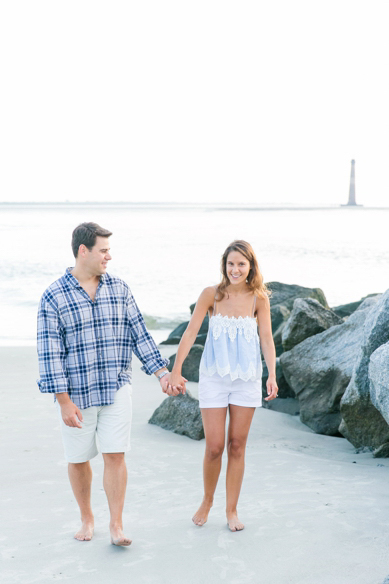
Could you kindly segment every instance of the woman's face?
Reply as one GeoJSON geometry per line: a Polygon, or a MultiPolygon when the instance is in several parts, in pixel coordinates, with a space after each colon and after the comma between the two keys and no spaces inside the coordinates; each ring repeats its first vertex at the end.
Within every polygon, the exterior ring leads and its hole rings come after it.
{"type": "Polygon", "coordinates": [[[236,251],[231,251],[227,257],[226,263],[226,267],[227,275],[229,280],[232,285],[240,284],[246,281],[250,270],[250,263],[240,252],[236,251]]]}

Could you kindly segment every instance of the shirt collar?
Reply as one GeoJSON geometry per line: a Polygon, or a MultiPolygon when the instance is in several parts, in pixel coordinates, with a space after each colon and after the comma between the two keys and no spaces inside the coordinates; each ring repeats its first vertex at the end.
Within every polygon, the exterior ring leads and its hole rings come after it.
{"type": "MultiPolygon", "coordinates": [[[[74,287],[78,288],[82,288],[82,287],[77,279],[73,276],[71,272],[74,268],[72,267],[68,267],[65,272],[64,276],[66,281],[74,287]]],[[[104,274],[100,276],[99,287],[104,283],[104,280],[106,275],[104,274]]]]}

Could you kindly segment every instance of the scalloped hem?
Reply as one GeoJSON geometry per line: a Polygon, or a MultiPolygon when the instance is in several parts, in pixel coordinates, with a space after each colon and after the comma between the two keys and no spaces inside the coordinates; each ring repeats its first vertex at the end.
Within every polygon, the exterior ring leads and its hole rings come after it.
{"type": "Polygon", "coordinates": [[[237,379],[240,379],[246,382],[249,381],[256,381],[262,378],[262,368],[257,369],[254,366],[249,368],[247,372],[243,372],[239,366],[235,371],[231,372],[229,366],[223,368],[219,367],[215,364],[214,366],[208,368],[204,365],[200,367],[200,373],[208,377],[212,377],[216,374],[223,378],[228,375],[231,379],[233,381],[237,379]]]}

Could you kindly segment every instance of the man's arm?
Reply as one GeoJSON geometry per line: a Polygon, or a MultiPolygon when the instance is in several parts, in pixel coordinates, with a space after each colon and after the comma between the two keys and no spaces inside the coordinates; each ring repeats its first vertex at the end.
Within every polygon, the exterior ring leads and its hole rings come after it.
{"type": "Polygon", "coordinates": [[[61,407],[62,417],[66,425],[81,427],[82,415],[79,409],[71,400],[68,393],[69,385],[66,373],[65,350],[63,339],[63,332],[61,328],[57,307],[54,298],[44,295],[41,300],[38,312],[37,343],[40,377],[38,384],[39,388],[42,393],[55,393],[57,400],[61,407]]]}

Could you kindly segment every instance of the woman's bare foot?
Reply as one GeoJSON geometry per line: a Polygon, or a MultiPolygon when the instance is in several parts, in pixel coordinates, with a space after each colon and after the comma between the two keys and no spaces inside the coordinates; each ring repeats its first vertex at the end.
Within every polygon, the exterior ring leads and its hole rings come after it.
{"type": "Polygon", "coordinates": [[[192,520],[196,525],[200,526],[204,525],[207,521],[208,515],[212,506],[212,503],[210,503],[203,501],[199,508],[193,517],[192,520]]]}
{"type": "Polygon", "coordinates": [[[74,538],[80,541],[89,541],[92,539],[94,532],[94,522],[93,518],[91,519],[83,520],[82,525],[80,529],[74,536],[74,538]]]}
{"type": "Polygon", "coordinates": [[[232,513],[227,515],[227,524],[230,530],[234,532],[236,531],[240,531],[244,529],[244,525],[239,519],[237,515],[237,513],[232,513]]]}
{"type": "Polygon", "coordinates": [[[110,528],[111,540],[111,544],[118,546],[127,546],[131,545],[132,541],[132,540],[124,536],[122,529],[122,527],[115,526],[111,526],[110,528]]]}

